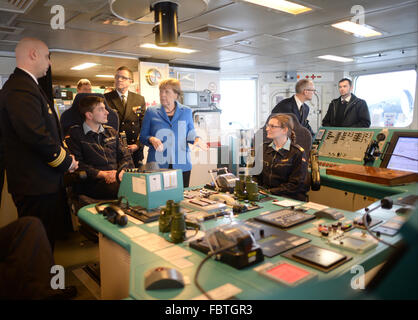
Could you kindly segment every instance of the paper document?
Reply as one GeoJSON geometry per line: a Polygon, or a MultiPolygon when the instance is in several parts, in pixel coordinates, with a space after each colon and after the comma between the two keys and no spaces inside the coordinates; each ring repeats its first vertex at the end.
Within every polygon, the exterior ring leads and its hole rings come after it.
{"type": "Polygon", "coordinates": [[[149,234],[142,236],[134,238],[131,240],[134,242],[145,249],[151,252],[154,252],[158,250],[166,248],[173,245],[174,244],[167,241],[163,238],[157,235],[158,234],[149,233],[149,234]]]}
{"type": "Polygon", "coordinates": [[[286,200],[277,201],[273,201],[273,204],[285,207],[296,206],[301,204],[301,203],[297,201],[291,200],[286,199],[286,200]]]}
{"type": "Polygon", "coordinates": [[[182,258],[178,259],[169,261],[178,268],[181,269],[182,269],[194,266],[194,263],[190,262],[189,260],[182,258]]]}
{"type": "Polygon", "coordinates": [[[149,178],[150,188],[150,192],[152,192],[161,191],[162,187],[161,186],[161,178],[160,174],[156,174],[154,175],[150,175],[149,178]]]}
{"type": "Polygon", "coordinates": [[[132,191],[135,193],[146,195],[146,184],[145,177],[132,177],[132,191]]]}
{"type": "Polygon", "coordinates": [[[168,171],[163,173],[164,187],[165,190],[175,188],[177,188],[177,172],[175,171],[168,171]]]}
{"type": "Polygon", "coordinates": [[[308,203],[303,204],[303,208],[304,207],[308,209],[309,209],[321,210],[326,209],[330,207],[316,203],[312,202],[308,202],[308,203]]]}
{"type": "Polygon", "coordinates": [[[131,226],[133,227],[124,228],[120,229],[121,232],[130,238],[134,238],[148,234],[148,232],[142,229],[135,226],[131,226]]]}
{"type": "MultiPolygon", "coordinates": [[[[225,300],[230,298],[243,291],[241,289],[229,283],[228,283],[224,285],[215,289],[208,291],[209,296],[213,299],[216,300],[225,300]]],[[[200,295],[196,297],[191,300],[208,300],[208,298],[204,295],[200,295]]]]}
{"type": "Polygon", "coordinates": [[[158,255],[162,258],[168,261],[178,259],[176,258],[181,258],[186,257],[192,255],[192,252],[181,247],[177,246],[171,246],[173,247],[166,248],[162,250],[157,251],[154,253],[158,255]]]}

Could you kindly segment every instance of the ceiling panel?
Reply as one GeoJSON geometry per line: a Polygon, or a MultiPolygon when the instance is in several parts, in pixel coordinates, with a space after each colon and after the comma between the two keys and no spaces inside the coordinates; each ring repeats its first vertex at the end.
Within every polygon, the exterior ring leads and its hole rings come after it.
{"type": "MultiPolygon", "coordinates": [[[[97,33],[90,31],[83,31],[70,29],[60,30],[51,30],[50,26],[24,22],[20,22],[15,25],[18,27],[24,28],[24,35],[28,37],[34,37],[42,39],[50,48],[71,49],[85,51],[94,51],[96,48],[101,47],[107,43],[113,42],[121,39],[121,36],[117,34],[102,34],[98,35],[97,33]]],[[[8,40],[17,40],[22,37],[9,37],[8,40]]]]}
{"type": "MultiPolygon", "coordinates": [[[[188,38],[180,36],[179,46],[199,50],[195,53],[187,54],[159,51],[138,47],[142,43],[155,41],[151,25],[133,24],[127,27],[105,25],[91,20],[96,16],[109,13],[108,0],[39,0],[27,14],[19,14],[14,22],[0,12],[0,23],[8,23],[10,27],[24,27],[22,35],[8,36],[0,34],[0,40],[16,41],[25,36],[33,36],[41,38],[52,48],[56,48],[101,53],[117,54],[168,60],[172,62],[221,67],[221,71],[237,73],[248,72],[288,71],[309,67],[333,70],[364,68],[398,64],[403,61],[409,62],[417,56],[417,21],[418,1],[368,0],[346,0],[342,1],[328,0],[304,0],[303,3],[315,9],[311,12],[296,16],[241,2],[236,3],[232,0],[211,0],[207,12],[179,24],[179,32],[190,30],[206,25],[217,25],[227,28],[243,30],[234,35],[211,41],[188,38]],[[383,37],[371,39],[358,38],[330,27],[331,23],[352,18],[351,9],[353,5],[362,5],[366,11],[365,22],[386,32],[383,37]],[[49,5],[59,4],[65,7],[66,25],[65,30],[52,30],[50,26],[51,13],[49,5]],[[331,54],[357,57],[355,62],[348,64],[334,63],[320,60],[316,57],[323,54],[331,54]],[[358,57],[380,51],[388,53],[377,59],[363,59],[358,57]],[[404,55],[399,52],[403,49],[407,49],[404,55]]],[[[15,43],[0,41],[0,51],[13,51],[15,43]]],[[[71,62],[64,60],[59,62],[61,67],[68,70],[71,62]]]]}
{"type": "MultiPolygon", "coordinates": [[[[77,54],[57,52],[51,52],[52,74],[54,78],[68,78],[77,81],[82,78],[87,78],[94,84],[95,81],[103,81],[103,79],[95,77],[98,74],[114,75],[117,68],[124,65],[134,71],[138,71],[138,60],[115,58],[108,57],[77,54]],[[86,62],[96,63],[99,65],[83,70],[71,70],[70,68],[86,62]]],[[[109,82],[113,82],[113,79],[110,79],[109,82]]]]}

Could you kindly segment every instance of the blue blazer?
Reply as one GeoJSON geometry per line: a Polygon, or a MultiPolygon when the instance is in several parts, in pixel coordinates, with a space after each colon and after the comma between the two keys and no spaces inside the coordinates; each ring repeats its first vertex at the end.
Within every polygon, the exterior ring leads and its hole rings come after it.
{"type": "Polygon", "coordinates": [[[194,143],[196,136],[191,109],[183,105],[176,101],[176,110],[171,122],[164,109],[161,105],[148,108],[143,119],[140,135],[140,141],[149,147],[147,162],[157,162],[161,168],[168,168],[168,164],[172,164],[173,169],[180,169],[183,171],[190,171],[192,167],[189,147],[187,143],[194,143]],[[163,152],[156,151],[149,141],[149,137],[155,137],[161,140],[164,146],[163,152]]]}

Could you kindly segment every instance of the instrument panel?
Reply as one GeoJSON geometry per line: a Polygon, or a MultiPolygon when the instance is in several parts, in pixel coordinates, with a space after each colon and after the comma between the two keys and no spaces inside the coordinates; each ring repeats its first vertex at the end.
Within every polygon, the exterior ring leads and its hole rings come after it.
{"type": "Polygon", "coordinates": [[[340,159],[358,161],[362,161],[368,146],[372,140],[374,133],[373,131],[361,131],[339,130],[328,130],[324,138],[318,154],[321,157],[335,158],[340,159]]]}

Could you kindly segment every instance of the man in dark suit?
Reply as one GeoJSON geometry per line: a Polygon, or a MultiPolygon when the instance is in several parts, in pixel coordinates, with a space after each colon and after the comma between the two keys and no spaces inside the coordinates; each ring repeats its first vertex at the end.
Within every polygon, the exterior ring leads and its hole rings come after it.
{"type": "Polygon", "coordinates": [[[273,109],[271,114],[282,113],[291,113],[295,114],[299,121],[301,125],[308,129],[313,136],[315,136],[312,129],[309,124],[307,118],[309,114],[309,107],[305,103],[305,101],[310,101],[312,98],[315,91],[314,85],[312,81],[307,79],[302,79],[297,82],[295,88],[295,94],[290,98],[285,99],[279,102],[273,109]]]}
{"type": "Polygon", "coordinates": [[[338,82],[339,91],[341,96],[339,98],[332,100],[325,116],[322,122],[322,126],[341,127],[362,127],[366,128],[370,127],[371,122],[369,110],[366,101],[355,96],[352,92],[353,87],[351,79],[343,78],[338,82]]]}
{"type": "Polygon", "coordinates": [[[143,159],[143,146],[139,140],[139,135],[143,118],[145,113],[145,101],[144,97],[128,90],[129,87],[133,81],[133,72],[128,68],[124,66],[117,69],[115,77],[115,90],[104,95],[108,105],[117,111],[120,123],[119,130],[121,132],[125,132],[127,140],[128,147],[131,152],[134,164],[137,168],[143,159]]]}
{"type": "Polygon", "coordinates": [[[64,222],[67,217],[68,211],[65,190],[63,186],[63,174],[68,171],[72,172],[78,168],[78,163],[68,151],[63,143],[63,137],[55,109],[38,83],[37,79],[45,76],[50,66],[49,51],[45,43],[37,39],[31,38],[23,38],[15,48],[17,67],[4,86],[0,93],[0,125],[4,155],[4,161],[7,174],[8,189],[17,208],[19,217],[28,216],[35,216],[40,218],[44,226],[52,248],[58,235],[64,228],[64,222]]]}

